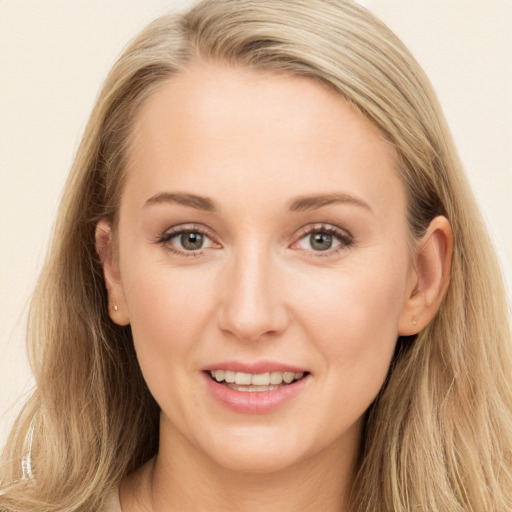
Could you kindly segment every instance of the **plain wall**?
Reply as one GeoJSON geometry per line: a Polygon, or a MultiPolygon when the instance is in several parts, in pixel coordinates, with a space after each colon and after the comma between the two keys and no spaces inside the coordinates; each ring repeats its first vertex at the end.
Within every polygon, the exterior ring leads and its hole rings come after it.
{"type": "MultiPolygon", "coordinates": [[[[0,395],[0,445],[4,440],[9,426],[32,384],[24,347],[24,327],[26,306],[42,261],[65,178],[99,87],[118,54],[131,37],[156,15],[186,4],[190,1],[122,0],[60,0],[2,0],[0,4],[0,395]]],[[[426,70],[437,91],[474,189],[494,238],[511,290],[512,242],[512,0],[368,0],[361,2],[381,17],[404,41],[426,70]]]]}

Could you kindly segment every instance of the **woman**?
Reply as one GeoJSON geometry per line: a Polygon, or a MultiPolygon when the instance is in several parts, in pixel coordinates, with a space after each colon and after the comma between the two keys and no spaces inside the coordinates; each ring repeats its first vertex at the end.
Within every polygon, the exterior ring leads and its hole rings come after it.
{"type": "Polygon", "coordinates": [[[243,510],[444,511],[511,510],[511,404],[508,312],[498,267],[430,84],[412,57],[387,28],[357,4],[342,1],[207,0],[181,16],[165,16],[152,23],[128,48],[112,70],[92,114],[68,182],[53,243],[32,305],[29,329],[37,388],[15,425],[5,453],[0,500],[0,510],[243,510]]]}

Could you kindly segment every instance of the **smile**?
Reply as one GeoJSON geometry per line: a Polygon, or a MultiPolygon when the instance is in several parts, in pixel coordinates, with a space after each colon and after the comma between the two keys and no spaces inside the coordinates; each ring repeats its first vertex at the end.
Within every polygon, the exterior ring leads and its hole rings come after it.
{"type": "Polygon", "coordinates": [[[304,372],[285,372],[277,371],[255,374],[218,369],[210,371],[211,378],[231,389],[244,392],[258,392],[271,391],[277,389],[284,384],[287,385],[304,378],[304,372]]]}
{"type": "Polygon", "coordinates": [[[265,414],[280,408],[292,400],[298,395],[304,393],[311,383],[312,375],[307,371],[279,371],[274,368],[266,368],[274,370],[261,373],[261,369],[254,369],[260,373],[233,371],[237,368],[228,370],[219,365],[219,367],[202,371],[210,394],[220,404],[235,412],[245,414],[265,414]]]}

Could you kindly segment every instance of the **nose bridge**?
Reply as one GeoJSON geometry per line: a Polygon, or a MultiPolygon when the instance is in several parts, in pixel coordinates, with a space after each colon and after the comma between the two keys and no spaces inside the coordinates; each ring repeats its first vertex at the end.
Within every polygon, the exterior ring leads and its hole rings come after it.
{"type": "Polygon", "coordinates": [[[252,243],[241,247],[239,251],[234,251],[232,257],[226,267],[224,282],[220,284],[224,289],[219,321],[221,330],[232,332],[237,338],[247,340],[256,340],[267,334],[276,334],[284,329],[287,321],[287,315],[279,293],[279,285],[276,281],[276,261],[271,251],[258,243],[252,243]]]}

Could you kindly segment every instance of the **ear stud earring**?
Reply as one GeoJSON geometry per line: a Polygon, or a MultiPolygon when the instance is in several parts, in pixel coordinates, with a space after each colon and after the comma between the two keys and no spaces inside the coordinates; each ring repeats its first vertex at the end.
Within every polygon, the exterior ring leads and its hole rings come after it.
{"type": "Polygon", "coordinates": [[[118,310],[118,305],[116,304],[115,303],[113,309],[116,313],[118,310]]]}
{"type": "Polygon", "coordinates": [[[412,323],[415,327],[417,324],[417,319],[415,318],[412,319],[412,323]]]}

